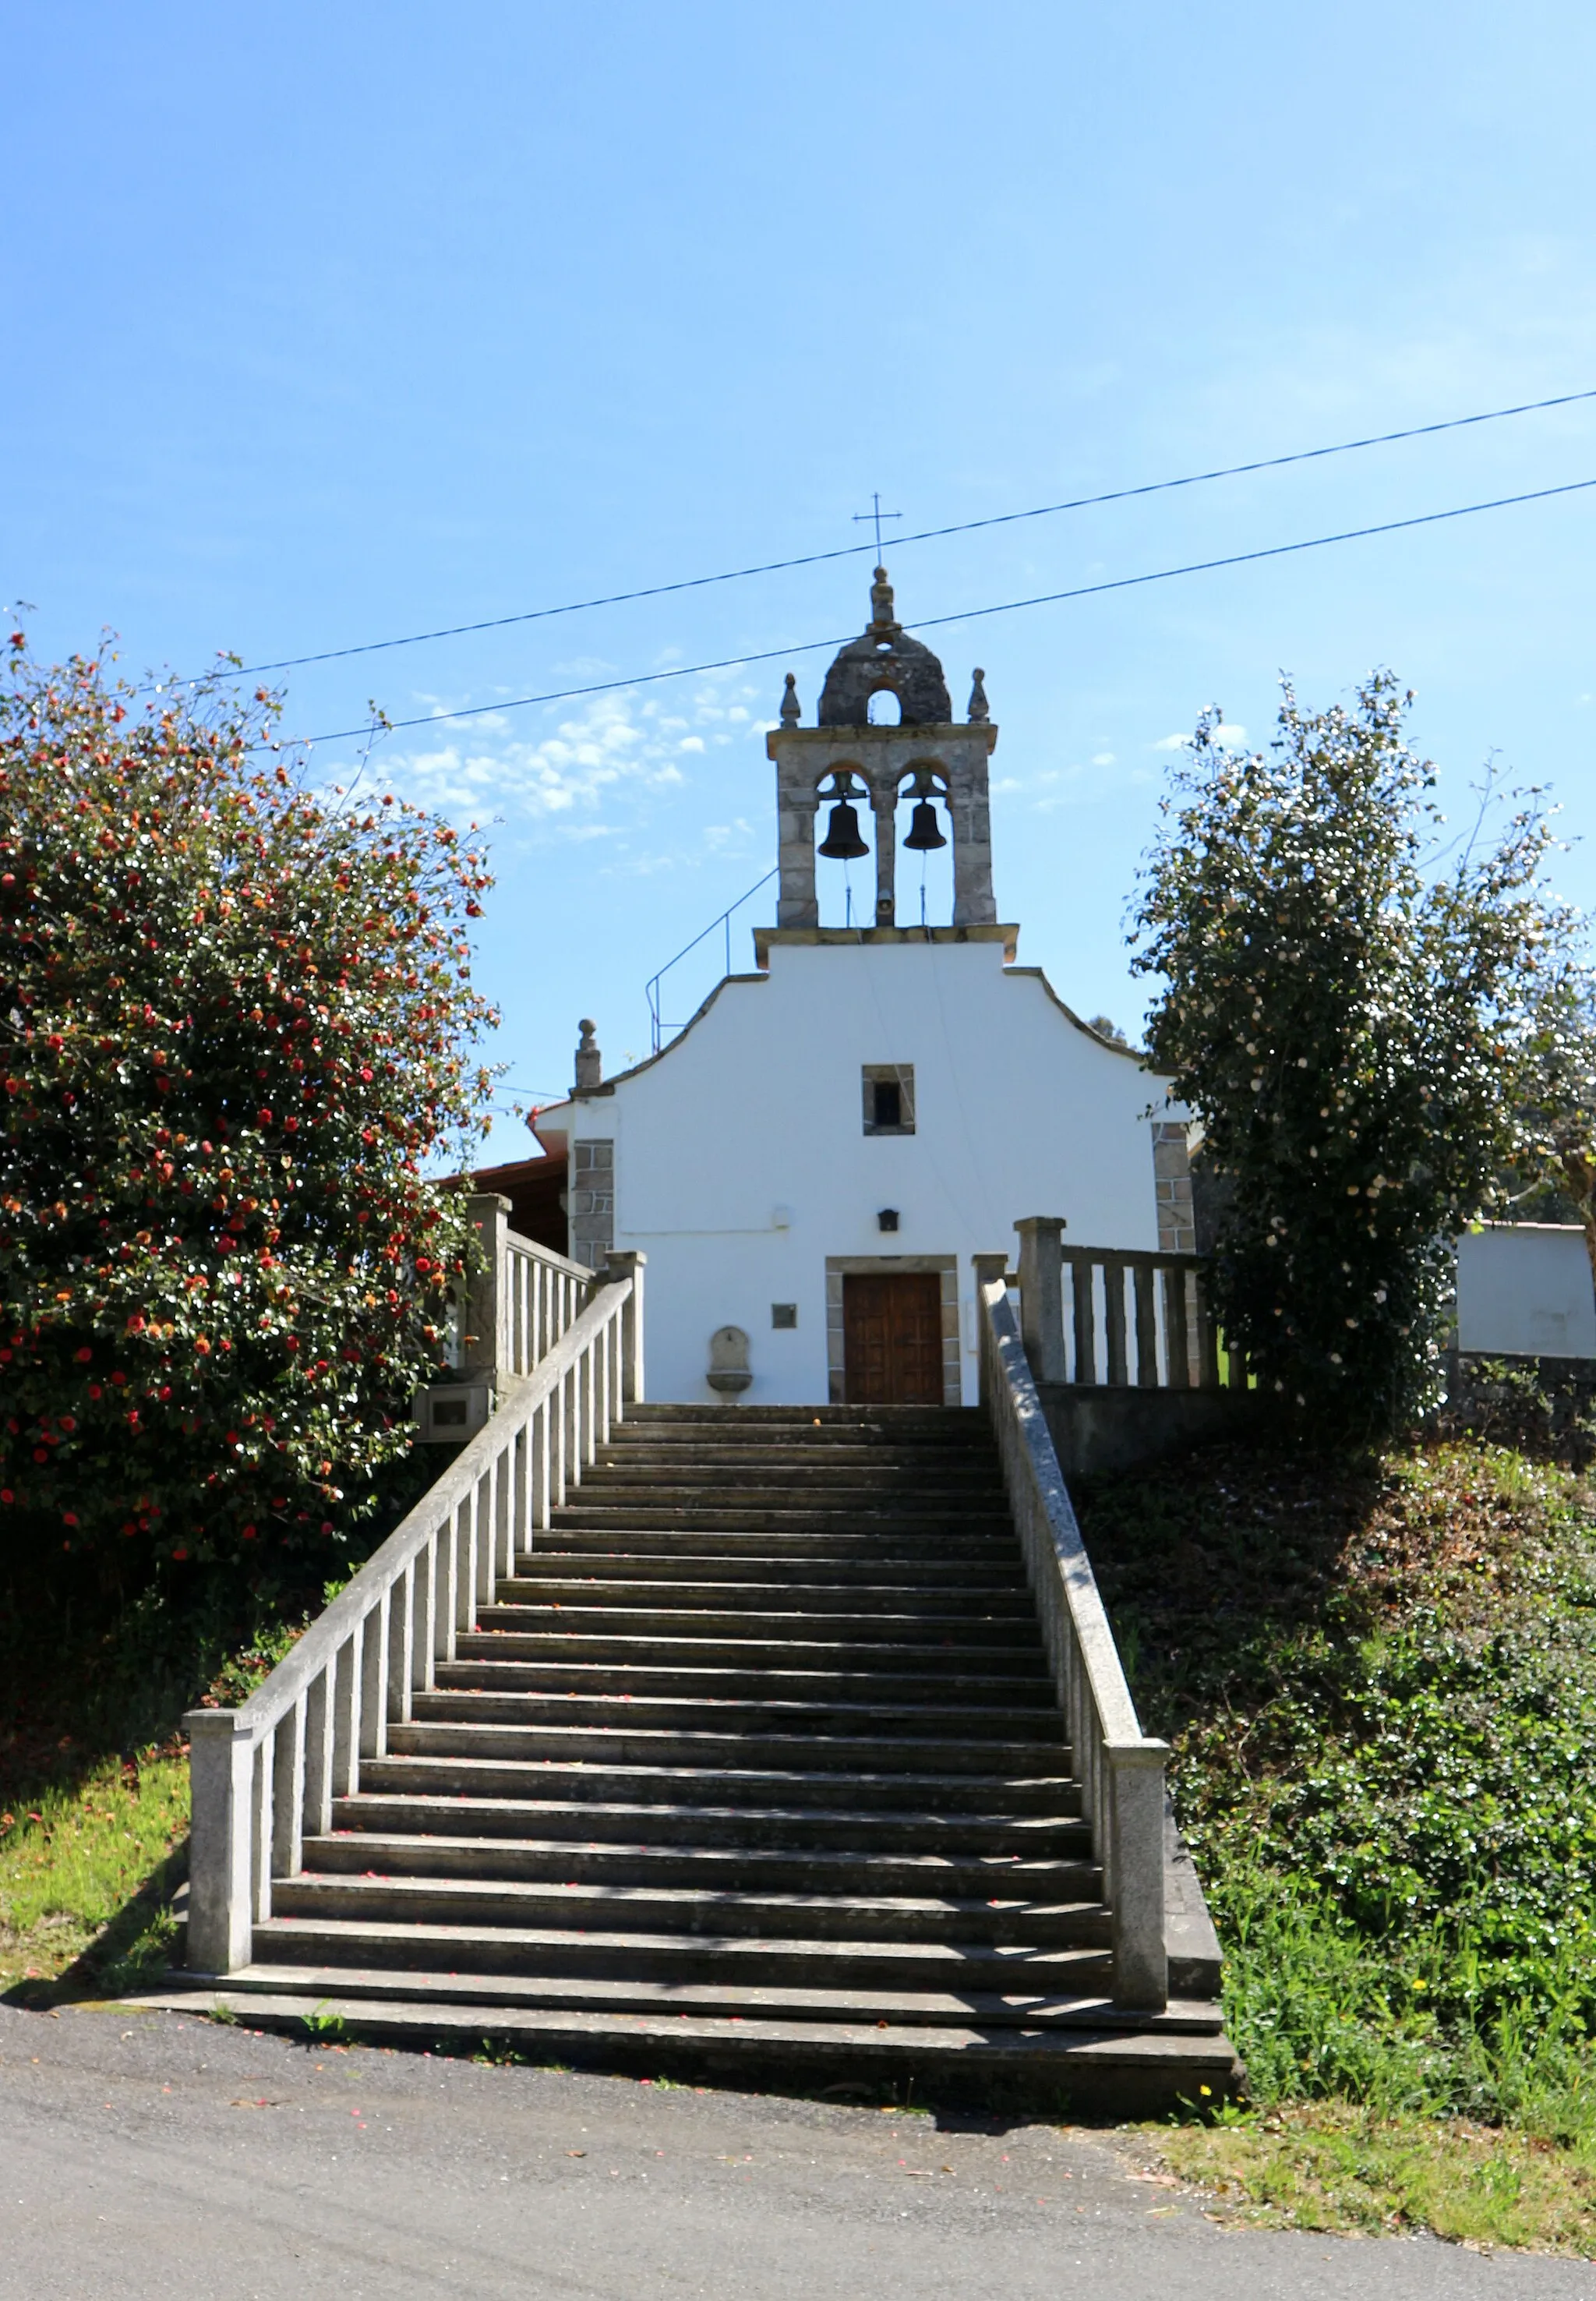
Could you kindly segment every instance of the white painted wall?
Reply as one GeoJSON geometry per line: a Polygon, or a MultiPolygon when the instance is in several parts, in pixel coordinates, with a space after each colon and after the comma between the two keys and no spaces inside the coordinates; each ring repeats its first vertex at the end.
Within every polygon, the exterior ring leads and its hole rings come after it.
{"type": "Polygon", "coordinates": [[[539,1131],[569,1127],[572,1142],[606,1134],[615,1141],[615,1247],[647,1252],[646,1384],[656,1401],[706,1401],[709,1336],[724,1323],[748,1330],[755,1379],[744,1403],[816,1403],[827,1399],[824,1276],[827,1256],[954,1255],[959,1270],[966,1402],[976,1397],[972,1254],[1015,1251],[1014,1221],[1030,1214],[1061,1214],[1083,1244],[1150,1249],[1157,1244],[1149,1103],[1166,1117],[1157,1079],[1073,1022],[1035,970],[1005,968],[999,942],[773,946],[765,978],[730,978],[703,1016],[656,1061],[616,1081],[614,1092],[543,1113],[539,1131]],[[907,1063],[915,1066],[915,1134],[866,1137],[862,1126],[861,1067],[907,1063]],[[772,1303],[797,1302],[797,1330],[773,1331],[772,1303]],[[882,1234],[875,1214],[888,1205],[901,1210],[898,1234],[882,1234]]]}
{"type": "Polygon", "coordinates": [[[1462,1351],[1496,1354],[1596,1358],[1596,1299],[1583,1233],[1577,1226],[1488,1224],[1460,1237],[1458,1246],[1458,1344],[1462,1351]]]}

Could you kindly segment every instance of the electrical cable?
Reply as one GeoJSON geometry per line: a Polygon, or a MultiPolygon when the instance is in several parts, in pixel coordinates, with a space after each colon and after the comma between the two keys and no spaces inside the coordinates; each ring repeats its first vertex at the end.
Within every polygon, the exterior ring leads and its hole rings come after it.
{"type": "MultiPolygon", "coordinates": [[[[1215,469],[893,537],[893,547],[946,538],[1253,473],[1591,400],[1596,397],[1592,389],[1215,469]]],[[[875,550],[872,541],[457,625],[242,666],[234,676],[246,677],[495,630],[831,562],[875,550]]]]}
{"type": "MultiPolygon", "coordinates": [[[[1420,527],[1596,488],[1596,477],[1241,553],[916,620],[903,626],[907,632],[923,631],[1218,570],[1420,527]]],[[[493,717],[502,713],[544,704],[577,699],[847,646],[858,634],[850,633],[601,682],[386,723],[384,733],[493,717]]],[[[291,749],[295,741],[312,745],[369,735],[370,721],[355,727],[251,746],[254,750],[291,749]]]]}

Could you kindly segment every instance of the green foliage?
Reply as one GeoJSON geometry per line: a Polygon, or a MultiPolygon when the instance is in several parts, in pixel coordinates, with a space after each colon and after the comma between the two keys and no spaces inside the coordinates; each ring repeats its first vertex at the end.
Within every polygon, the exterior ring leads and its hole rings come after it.
{"type": "Polygon", "coordinates": [[[1175,1802],[1226,1950],[1226,2017],[1258,2103],[1349,2099],[1384,2117],[1423,2112],[1512,2121],[1556,2139],[1596,2138],[1596,1919],[1588,1891],[1596,1854],[1596,1553],[1591,1492],[1568,1472],[1471,1440],[1356,1464],[1235,1449],[1098,1491],[1082,1515],[1117,1631],[1135,1653],[1134,1687],[1145,1723],[1174,1741],[1175,1802]]]}
{"type": "Polygon", "coordinates": [[[209,1564],[255,1581],[320,1579],[377,1501],[373,1480],[408,1450],[410,1395],[439,1360],[446,1291],[468,1251],[463,1204],[423,1179],[424,1162],[478,1128],[486,1075],[470,1067],[471,1040],[492,1017],[471,987],[465,929],[487,878],[451,829],[387,799],[361,811],[313,792],[280,760],[266,691],[246,703],[222,686],[140,694],[117,682],[101,659],[35,667],[17,638],[0,708],[0,1349],[7,1411],[0,1426],[0,1553],[14,1576],[63,1554],[103,1589],[134,1591],[209,1564]]]}
{"type": "Polygon", "coordinates": [[[1162,978],[1148,1030],[1150,1057],[1203,1120],[1207,1156],[1227,1181],[1212,1285],[1219,1322],[1264,1383],[1327,1426],[1374,1435],[1400,1427],[1431,1392],[1451,1284],[1450,1241],[1495,1195],[1498,1176],[1528,1149],[1526,1082],[1547,987],[1566,964],[1575,922],[1544,896],[1539,875],[1550,833],[1532,801],[1487,852],[1470,843],[1441,877],[1426,876],[1424,850],[1441,823],[1429,797],[1435,774],[1403,741],[1404,697],[1383,671],[1366,682],[1353,707],[1304,714],[1288,685],[1270,752],[1243,756],[1224,745],[1217,711],[1204,715],[1169,799],[1135,916],[1139,970],[1162,978]]]}

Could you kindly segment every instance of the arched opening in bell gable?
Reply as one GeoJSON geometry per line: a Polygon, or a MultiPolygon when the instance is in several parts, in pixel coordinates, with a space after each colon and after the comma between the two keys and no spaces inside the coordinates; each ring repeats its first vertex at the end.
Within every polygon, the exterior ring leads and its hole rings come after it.
{"type": "Polygon", "coordinates": [[[821,926],[866,928],[874,924],[876,902],[876,828],[870,792],[861,773],[842,766],[827,775],[819,784],[815,824],[815,883],[821,926]]]}
{"type": "Polygon", "coordinates": [[[951,814],[947,803],[947,777],[939,768],[923,763],[908,770],[899,780],[895,824],[897,848],[895,918],[898,927],[913,930],[923,925],[934,927],[951,925],[954,901],[954,833],[951,814]],[[943,845],[923,843],[939,834],[943,845]]]}

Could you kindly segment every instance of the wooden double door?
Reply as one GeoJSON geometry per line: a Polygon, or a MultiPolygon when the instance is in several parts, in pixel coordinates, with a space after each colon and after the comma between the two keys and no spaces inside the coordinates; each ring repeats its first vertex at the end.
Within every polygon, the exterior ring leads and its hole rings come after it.
{"type": "Polygon", "coordinates": [[[898,1272],[843,1275],[844,1387],[846,1403],[942,1405],[944,1397],[940,1276],[936,1272],[898,1272]]]}

